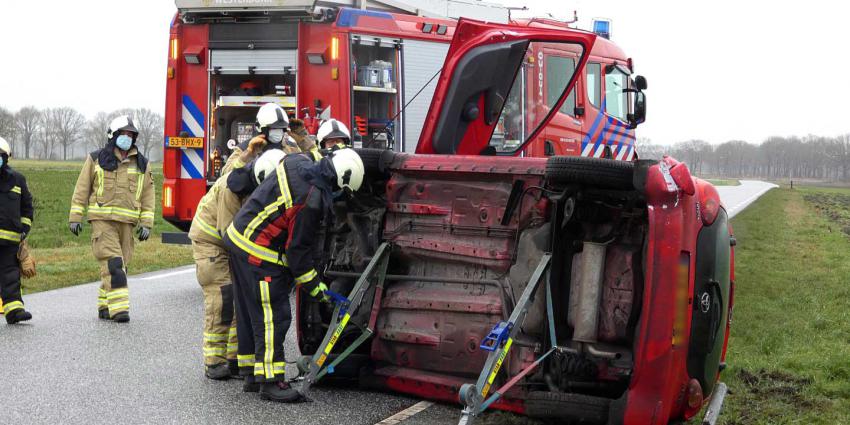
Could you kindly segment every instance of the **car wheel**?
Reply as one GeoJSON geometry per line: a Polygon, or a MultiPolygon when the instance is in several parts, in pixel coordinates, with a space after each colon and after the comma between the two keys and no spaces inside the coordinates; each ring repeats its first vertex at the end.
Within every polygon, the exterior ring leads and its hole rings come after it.
{"type": "Polygon", "coordinates": [[[590,396],[581,394],[539,391],[529,393],[525,401],[526,413],[529,417],[547,419],[555,419],[573,421],[591,424],[603,424],[607,422],[611,400],[606,398],[590,396]]]}
{"type": "Polygon", "coordinates": [[[545,177],[549,182],[557,184],[567,184],[571,183],[586,184],[615,189],[633,189],[634,166],[633,162],[620,161],[607,159],[569,156],[557,156],[548,159],[545,172],[545,177]]]}

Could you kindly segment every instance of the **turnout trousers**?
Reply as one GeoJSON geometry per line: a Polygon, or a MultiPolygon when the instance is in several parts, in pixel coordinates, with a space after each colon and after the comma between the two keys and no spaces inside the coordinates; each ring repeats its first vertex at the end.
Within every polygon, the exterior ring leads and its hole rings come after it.
{"type": "Polygon", "coordinates": [[[231,250],[230,263],[234,279],[237,316],[238,360],[240,375],[252,375],[256,382],[268,382],[285,381],[284,341],[291,322],[291,314],[289,297],[292,286],[292,279],[287,269],[281,266],[262,262],[259,266],[249,263],[247,256],[238,255],[231,250]]]}
{"type": "Polygon", "coordinates": [[[0,299],[2,299],[1,309],[7,314],[15,310],[24,308],[21,291],[21,277],[17,255],[19,245],[0,245],[0,299]]]}
{"type": "Polygon", "coordinates": [[[92,227],[92,249],[94,256],[99,263],[102,283],[100,287],[97,306],[98,310],[108,309],[109,317],[114,317],[117,313],[129,310],[129,293],[127,283],[127,267],[132,259],[134,247],[133,231],[134,225],[128,223],[106,220],[94,220],[90,222],[92,227]]]}
{"type": "Polygon", "coordinates": [[[231,277],[228,254],[224,249],[214,244],[203,242],[193,241],[192,246],[194,259],[196,263],[196,275],[204,296],[204,318],[203,345],[204,365],[211,366],[231,361],[236,362],[237,356],[237,335],[234,311],[234,290],[231,277]]]}

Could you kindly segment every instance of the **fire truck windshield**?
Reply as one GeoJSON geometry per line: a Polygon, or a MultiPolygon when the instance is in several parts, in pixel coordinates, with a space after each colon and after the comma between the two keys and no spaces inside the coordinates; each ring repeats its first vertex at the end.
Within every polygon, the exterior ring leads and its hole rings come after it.
{"type": "Polygon", "coordinates": [[[505,154],[514,153],[524,145],[530,135],[547,120],[550,113],[564,113],[557,111],[552,111],[553,107],[564,96],[575,74],[575,64],[579,63],[582,53],[582,46],[573,43],[531,42],[528,46],[525,57],[517,73],[503,107],[490,141],[490,145],[496,153],[505,154]],[[556,69],[546,70],[547,63],[543,57],[554,55],[567,59],[560,62],[571,64],[571,66],[560,66],[556,69]]]}

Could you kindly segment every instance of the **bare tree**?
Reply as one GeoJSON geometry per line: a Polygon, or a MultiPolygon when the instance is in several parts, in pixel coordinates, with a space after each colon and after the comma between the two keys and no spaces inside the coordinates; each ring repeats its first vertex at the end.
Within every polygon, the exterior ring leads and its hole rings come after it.
{"type": "Polygon", "coordinates": [[[42,115],[39,110],[31,106],[27,106],[19,110],[15,115],[18,136],[18,140],[24,145],[24,158],[30,158],[31,149],[34,145],[36,134],[42,126],[42,115]]]}
{"type": "Polygon", "coordinates": [[[107,130],[110,122],[116,114],[112,113],[98,112],[94,117],[87,122],[83,130],[83,139],[86,147],[92,150],[95,150],[101,148],[106,144],[107,138],[107,130]]]}
{"type": "Polygon", "coordinates": [[[139,134],[135,144],[145,157],[151,158],[149,154],[152,147],[158,145],[163,140],[164,126],[164,121],[162,116],[146,108],[135,109],[133,116],[135,124],[139,130],[139,134]]]}
{"type": "Polygon", "coordinates": [[[68,149],[79,140],[86,122],[84,117],[79,112],[72,108],[68,107],[61,107],[59,108],[50,108],[45,111],[45,126],[47,130],[47,135],[54,140],[55,145],[61,146],[62,150],[62,160],[68,160],[68,149]]]}
{"type": "Polygon", "coordinates": [[[0,136],[12,145],[13,152],[16,150],[15,143],[17,128],[15,121],[14,114],[2,107],[0,107],[0,136]]]}

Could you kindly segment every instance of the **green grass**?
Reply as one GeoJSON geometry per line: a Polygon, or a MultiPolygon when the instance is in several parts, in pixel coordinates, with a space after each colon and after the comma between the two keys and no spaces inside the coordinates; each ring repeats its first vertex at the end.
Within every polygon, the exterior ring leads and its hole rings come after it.
{"type": "MultiPolygon", "coordinates": [[[[812,201],[821,197],[850,200],[850,190],[822,190],[813,188],[804,190],[779,189],[771,191],[732,221],[738,243],[735,254],[736,272],[735,308],[727,362],[729,366],[723,377],[732,390],[721,416],[721,424],[829,424],[850,423],[850,278],[850,241],[823,206],[817,207],[812,201]]],[[[850,202],[834,201],[831,208],[839,216],[850,217],[850,202]]]]}
{"type": "Polygon", "coordinates": [[[740,185],[740,181],[735,179],[704,179],[709,182],[715,186],[736,186],[740,185]]]}
{"type": "MultiPolygon", "coordinates": [[[[37,263],[38,276],[23,281],[24,293],[30,293],[80,284],[99,280],[99,267],[92,254],[90,246],[90,224],[84,223],[84,231],[78,238],[70,233],[67,226],[71,196],[83,162],[13,160],[12,167],[24,174],[34,198],[35,213],[34,227],[27,238],[37,263]]],[[[162,219],[160,205],[162,177],[161,164],[152,164],[156,190],[156,217],[152,235],[147,242],[137,242],[133,261],[129,266],[130,273],[134,274],[178,266],[192,263],[191,250],[189,246],[165,245],[160,242],[160,233],[178,230],[162,219]]]]}

